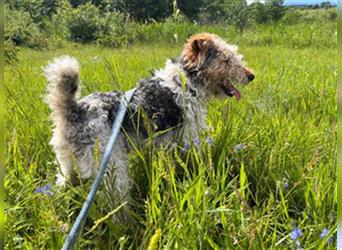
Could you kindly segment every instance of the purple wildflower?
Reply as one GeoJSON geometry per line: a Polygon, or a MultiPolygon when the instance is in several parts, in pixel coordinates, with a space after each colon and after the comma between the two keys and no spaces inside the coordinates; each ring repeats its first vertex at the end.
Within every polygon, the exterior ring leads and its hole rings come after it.
{"type": "Polygon", "coordinates": [[[189,143],[185,143],[184,146],[185,150],[190,150],[190,144],[189,143]]]}
{"type": "Polygon", "coordinates": [[[332,235],[327,241],[328,245],[329,244],[333,241],[334,237],[332,235]]]}
{"type": "Polygon", "coordinates": [[[48,184],[43,187],[36,187],[35,192],[35,193],[39,193],[46,194],[50,196],[54,195],[52,194],[54,193],[50,191],[51,187],[51,186],[52,185],[48,184]]]}
{"type": "Polygon", "coordinates": [[[235,146],[234,147],[235,150],[238,151],[243,150],[245,147],[246,146],[242,143],[239,144],[235,146]]]}
{"type": "MultiPolygon", "coordinates": [[[[330,231],[326,228],[324,227],[320,235],[320,238],[323,239],[328,235],[330,231]]],[[[327,241],[328,244],[332,242],[333,238],[333,236],[331,236],[327,241]]]]}
{"type": "Polygon", "coordinates": [[[206,141],[209,145],[213,145],[214,142],[213,141],[212,137],[208,136],[206,137],[206,141]]]}
{"type": "Polygon", "coordinates": [[[197,148],[199,148],[200,144],[200,142],[198,138],[194,138],[194,146],[197,148]]]}
{"type": "Polygon", "coordinates": [[[328,229],[324,227],[320,235],[320,238],[324,238],[328,235],[329,231],[328,229]]]}
{"type": "Polygon", "coordinates": [[[290,237],[292,240],[296,240],[300,237],[302,236],[302,232],[299,228],[295,227],[292,232],[291,231],[290,237]]]}

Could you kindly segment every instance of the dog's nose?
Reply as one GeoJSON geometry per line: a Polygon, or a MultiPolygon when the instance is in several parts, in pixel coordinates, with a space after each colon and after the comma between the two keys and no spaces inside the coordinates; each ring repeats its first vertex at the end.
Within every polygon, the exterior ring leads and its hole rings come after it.
{"type": "Polygon", "coordinates": [[[250,75],[249,73],[247,77],[249,81],[251,81],[255,78],[254,74],[250,73],[250,75]]]}

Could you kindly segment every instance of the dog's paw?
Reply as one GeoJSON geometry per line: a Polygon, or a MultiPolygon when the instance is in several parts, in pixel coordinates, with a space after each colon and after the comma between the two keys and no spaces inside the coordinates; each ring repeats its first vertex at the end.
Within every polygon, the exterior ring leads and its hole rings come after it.
{"type": "Polygon", "coordinates": [[[60,173],[59,173],[55,176],[57,177],[56,180],[56,185],[59,187],[65,187],[66,185],[67,180],[64,175],[63,175],[60,173]]]}

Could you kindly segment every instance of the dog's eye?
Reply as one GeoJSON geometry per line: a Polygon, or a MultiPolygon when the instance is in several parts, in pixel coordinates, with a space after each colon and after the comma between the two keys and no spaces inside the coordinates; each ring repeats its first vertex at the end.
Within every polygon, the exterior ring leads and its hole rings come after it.
{"type": "Polygon", "coordinates": [[[226,63],[229,63],[230,60],[227,58],[228,59],[224,59],[225,64],[226,63]]]}

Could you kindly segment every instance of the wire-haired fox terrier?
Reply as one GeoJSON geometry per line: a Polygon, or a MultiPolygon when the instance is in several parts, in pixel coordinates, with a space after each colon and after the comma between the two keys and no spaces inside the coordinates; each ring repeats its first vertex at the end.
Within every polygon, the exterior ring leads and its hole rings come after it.
{"type": "MultiPolygon", "coordinates": [[[[155,131],[167,131],[154,139],[157,144],[176,142],[177,136],[181,133],[183,142],[195,139],[206,127],[206,102],[211,96],[226,97],[234,96],[239,100],[241,95],[237,87],[245,85],[254,79],[253,73],[245,66],[242,55],[237,53],[237,47],[229,44],[216,35],[207,33],[202,33],[190,37],[186,44],[180,57],[176,59],[167,60],[165,68],[155,71],[150,78],[138,80],[136,91],[129,105],[129,111],[126,115],[111,159],[112,171],[109,179],[120,199],[128,199],[131,180],[127,163],[127,155],[132,148],[130,144],[136,140],[143,140],[148,137],[147,125],[155,131]]],[[[78,95],[79,89],[79,65],[76,59],[66,56],[54,59],[44,70],[48,83],[48,92],[46,100],[52,111],[52,119],[54,124],[53,135],[51,142],[61,169],[56,183],[63,186],[77,171],[82,179],[88,179],[96,174],[95,153],[97,147],[102,155],[110,136],[112,124],[116,116],[123,93],[119,91],[103,93],[94,93],[80,99],[78,95]]]]}

